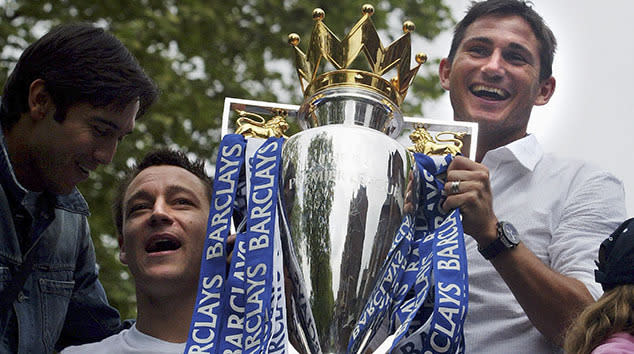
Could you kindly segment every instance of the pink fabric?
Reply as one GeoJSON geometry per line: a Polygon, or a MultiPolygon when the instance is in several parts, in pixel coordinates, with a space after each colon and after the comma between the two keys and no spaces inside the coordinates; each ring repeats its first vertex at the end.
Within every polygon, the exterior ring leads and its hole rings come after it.
{"type": "Polygon", "coordinates": [[[634,353],[634,336],[628,333],[621,332],[613,335],[604,342],[595,348],[590,354],[629,354],[634,353]]]}

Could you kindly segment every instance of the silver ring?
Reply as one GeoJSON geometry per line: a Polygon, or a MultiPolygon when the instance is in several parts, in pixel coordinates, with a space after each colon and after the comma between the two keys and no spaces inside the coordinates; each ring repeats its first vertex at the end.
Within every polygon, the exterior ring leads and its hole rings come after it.
{"type": "Polygon", "coordinates": [[[460,181],[452,181],[450,188],[450,193],[452,194],[456,194],[460,193],[459,184],[460,186],[460,181]]]}

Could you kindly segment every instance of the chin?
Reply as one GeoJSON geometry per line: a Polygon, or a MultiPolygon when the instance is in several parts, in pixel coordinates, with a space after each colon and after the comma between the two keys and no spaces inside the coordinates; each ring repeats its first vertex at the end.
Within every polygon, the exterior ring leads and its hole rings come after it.
{"type": "Polygon", "coordinates": [[[70,185],[72,186],[55,186],[47,188],[48,191],[56,195],[60,195],[62,196],[71,194],[74,190],[75,189],[75,185],[70,185]]]}

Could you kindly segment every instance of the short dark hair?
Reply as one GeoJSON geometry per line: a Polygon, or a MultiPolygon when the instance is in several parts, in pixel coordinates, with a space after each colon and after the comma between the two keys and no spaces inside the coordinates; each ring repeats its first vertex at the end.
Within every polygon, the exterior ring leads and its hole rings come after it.
{"type": "Polygon", "coordinates": [[[60,122],[64,120],[69,106],[78,103],[88,103],[95,107],[112,106],[116,109],[123,109],[130,103],[139,99],[139,108],[137,118],[143,115],[148,107],[156,100],[158,93],[155,83],[146,75],[138,62],[130,52],[116,37],[100,28],[84,23],[59,25],[25,49],[8,79],[4,87],[0,120],[5,129],[10,129],[19,119],[21,114],[28,111],[28,96],[31,83],[37,79],[43,80],[46,90],[51,96],[56,108],[55,119],[60,122]]]}
{"type": "Polygon", "coordinates": [[[556,48],[556,40],[554,35],[543,19],[532,7],[532,3],[521,0],[488,0],[479,2],[472,2],[471,6],[462,20],[456,25],[448,59],[451,64],[458,48],[463,40],[468,26],[481,17],[493,15],[513,15],[520,16],[530,25],[539,44],[540,72],[540,82],[552,76],[552,66],[554,55],[556,48]]]}
{"type": "Polygon", "coordinates": [[[132,180],[142,171],[147,168],[154,166],[160,166],[164,165],[181,167],[198,177],[203,183],[206,189],[208,200],[211,201],[213,180],[205,171],[205,162],[200,159],[190,160],[184,152],[175,150],[169,149],[157,149],[159,150],[150,151],[136,166],[132,167],[120,181],[117,190],[112,206],[114,220],[117,230],[118,235],[122,237],[123,217],[123,203],[125,194],[132,180]]]}

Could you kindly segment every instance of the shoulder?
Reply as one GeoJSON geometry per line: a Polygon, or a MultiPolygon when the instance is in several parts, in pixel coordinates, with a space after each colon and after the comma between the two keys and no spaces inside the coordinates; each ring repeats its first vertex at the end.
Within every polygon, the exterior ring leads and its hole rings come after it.
{"type": "Polygon", "coordinates": [[[126,329],[117,334],[111,336],[106,338],[99,342],[90,343],[76,346],[72,346],[68,347],[61,351],[61,354],[104,354],[117,352],[121,352],[123,346],[125,333],[129,331],[129,329],[126,329]]]}
{"type": "Polygon", "coordinates": [[[550,179],[556,180],[563,184],[568,185],[571,191],[581,188],[585,188],[589,186],[593,186],[604,188],[610,188],[622,194],[624,193],[623,182],[611,173],[606,170],[599,167],[594,163],[577,159],[562,157],[552,153],[546,153],[536,167],[536,173],[550,179]]]}
{"type": "Polygon", "coordinates": [[[592,354],[625,354],[634,352],[634,335],[624,332],[620,332],[613,335],[609,338],[603,343],[596,347],[592,352],[592,354]]]}
{"type": "Polygon", "coordinates": [[[57,196],[55,206],[58,209],[66,211],[70,213],[77,214],[84,216],[89,216],[89,208],[87,203],[85,199],[76,187],[70,194],[66,195],[57,196]]]}

